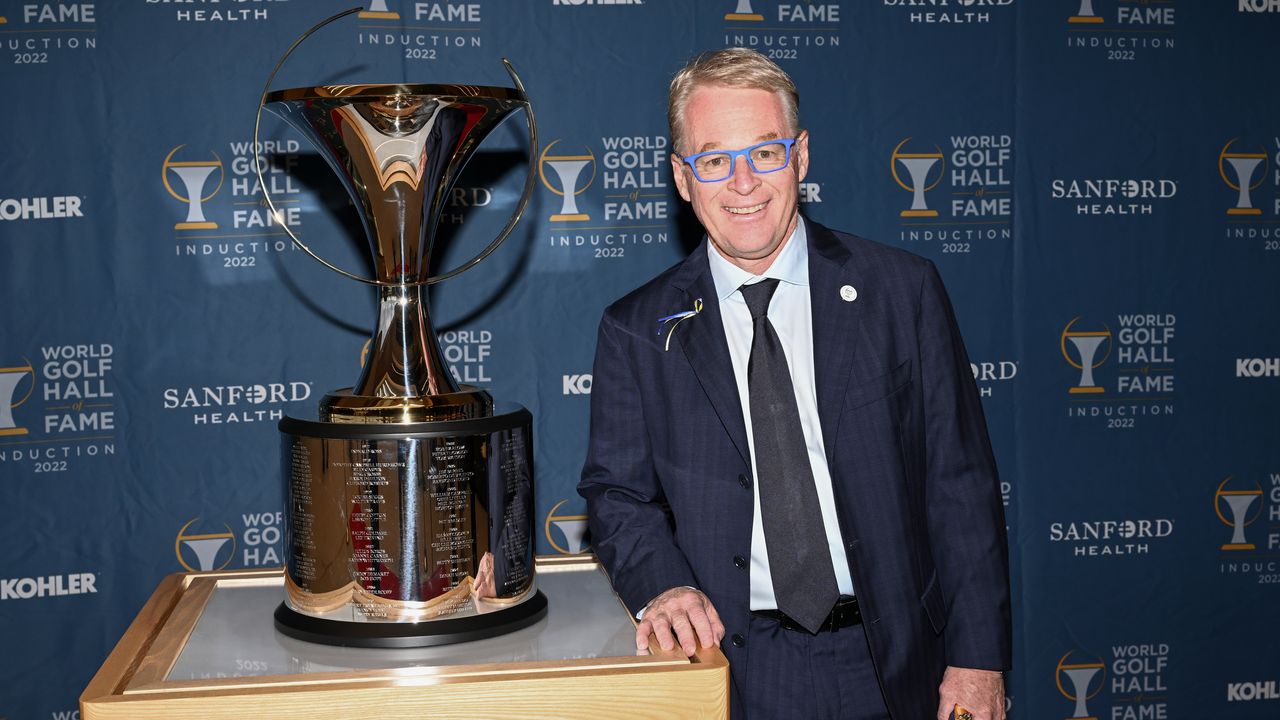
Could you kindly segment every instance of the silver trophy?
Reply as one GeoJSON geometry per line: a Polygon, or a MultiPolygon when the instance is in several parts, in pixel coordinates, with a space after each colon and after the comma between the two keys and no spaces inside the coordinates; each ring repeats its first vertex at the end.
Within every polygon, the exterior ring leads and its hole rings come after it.
{"type": "Polygon", "coordinates": [[[294,241],[326,265],[377,287],[380,305],[367,361],[355,385],[326,394],[314,420],[286,416],[280,423],[286,503],[285,601],[276,611],[276,627],[292,637],[334,644],[383,647],[427,646],[491,636],[523,627],[545,615],[546,602],[534,583],[532,522],[534,517],[532,417],[522,406],[495,403],[488,391],[456,383],[443,358],[427,310],[426,286],[468,270],[494,250],[515,227],[533,191],[538,142],[531,106],[516,71],[504,60],[513,88],[444,84],[356,85],[308,87],[264,93],[262,105],[306,135],[338,176],[359,212],[372,254],[374,280],[363,279],[332,266],[294,237],[294,241]],[[529,173],[519,205],[501,233],[479,255],[453,271],[432,277],[428,271],[436,226],[458,174],[488,134],[516,110],[524,110],[530,139],[529,173]]]}

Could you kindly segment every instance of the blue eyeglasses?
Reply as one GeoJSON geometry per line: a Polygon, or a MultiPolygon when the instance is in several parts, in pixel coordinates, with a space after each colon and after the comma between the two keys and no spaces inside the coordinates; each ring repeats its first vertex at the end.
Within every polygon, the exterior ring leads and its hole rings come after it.
{"type": "Polygon", "coordinates": [[[788,166],[792,145],[796,142],[794,138],[765,141],[739,150],[713,150],[680,158],[691,167],[697,180],[704,183],[723,181],[731,176],[737,157],[744,156],[751,170],[758,174],[766,174],[782,170],[788,166]]]}

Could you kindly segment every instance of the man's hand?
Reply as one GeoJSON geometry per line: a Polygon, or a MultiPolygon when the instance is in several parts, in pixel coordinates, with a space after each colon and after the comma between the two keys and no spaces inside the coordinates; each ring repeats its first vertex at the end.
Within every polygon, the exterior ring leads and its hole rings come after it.
{"type": "Polygon", "coordinates": [[[970,713],[973,720],[1006,720],[1003,679],[1002,672],[954,667],[948,666],[939,688],[940,702],[937,714],[937,720],[950,720],[951,714],[957,705],[970,713]]]}
{"type": "Polygon", "coordinates": [[[650,655],[649,637],[651,633],[655,635],[663,651],[672,651],[677,643],[686,656],[692,656],[700,646],[705,647],[718,646],[725,633],[724,626],[710,600],[700,591],[686,587],[678,587],[665,591],[656,597],[646,606],[636,630],[637,655],[650,655]]]}

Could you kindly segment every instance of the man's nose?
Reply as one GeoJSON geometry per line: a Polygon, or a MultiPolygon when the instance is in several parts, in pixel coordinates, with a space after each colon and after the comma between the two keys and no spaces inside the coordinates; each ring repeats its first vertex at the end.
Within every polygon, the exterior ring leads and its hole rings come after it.
{"type": "Polygon", "coordinates": [[[749,194],[759,183],[759,179],[751,168],[745,155],[735,158],[733,172],[730,181],[735,191],[741,194],[749,194]]]}

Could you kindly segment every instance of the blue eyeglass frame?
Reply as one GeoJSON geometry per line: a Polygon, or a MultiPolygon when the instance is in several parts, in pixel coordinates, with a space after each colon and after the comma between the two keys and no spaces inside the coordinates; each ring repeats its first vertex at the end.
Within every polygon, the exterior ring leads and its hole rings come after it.
{"type": "Polygon", "coordinates": [[[733,169],[739,156],[745,157],[748,167],[756,174],[768,174],[786,169],[790,164],[790,156],[792,147],[799,137],[768,140],[737,150],[712,150],[692,155],[687,157],[681,156],[681,160],[689,166],[698,181],[704,183],[723,182],[733,176],[733,169]],[[772,170],[759,171],[751,160],[750,152],[758,148],[774,144],[782,144],[785,149],[785,156],[784,163],[779,167],[772,170]],[[725,177],[712,180],[705,179],[700,176],[695,165],[695,161],[703,156],[726,154],[730,156],[729,172],[725,177]]]}

